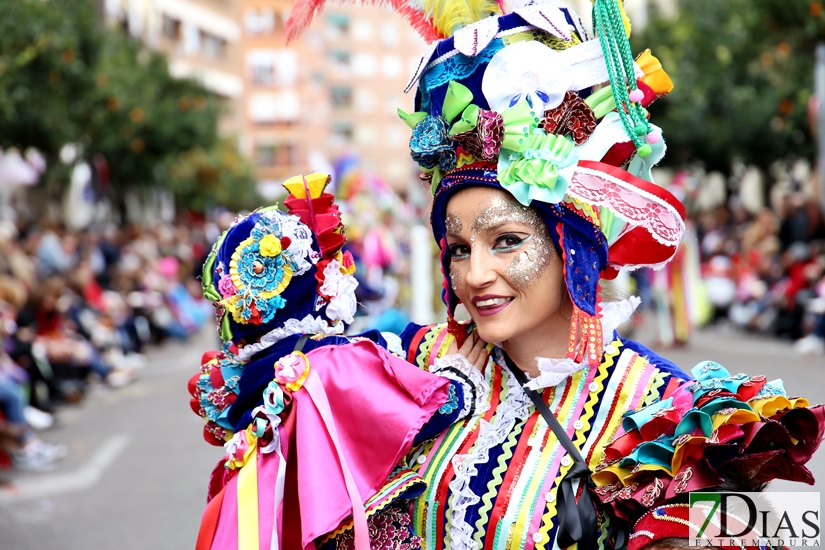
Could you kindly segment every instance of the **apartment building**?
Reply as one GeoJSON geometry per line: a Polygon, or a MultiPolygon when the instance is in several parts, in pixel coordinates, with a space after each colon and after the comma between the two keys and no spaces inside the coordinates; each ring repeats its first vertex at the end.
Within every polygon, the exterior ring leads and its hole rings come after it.
{"type": "Polygon", "coordinates": [[[331,164],[344,155],[357,155],[364,169],[377,174],[398,190],[405,190],[415,179],[415,170],[408,151],[409,130],[397,117],[396,108],[412,109],[413,97],[402,94],[410,72],[427,46],[401,17],[388,9],[364,6],[338,6],[329,4],[308,29],[293,44],[285,45],[282,30],[291,2],[282,0],[242,0],[241,15],[245,103],[242,151],[256,163],[262,187],[276,188],[289,175],[311,170],[329,170],[331,164]]]}
{"type": "Polygon", "coordinates": [[[202,82],[205,87],[225,100],[227,112],[220,122],[222,132],[230,135],[240,133],[243,125],[242,107],[244,84],[241,66],[241,51],[240,0],[102,0],[102,10],[107,24],[121,26],[126,32],[139,39],[150,49],[162,51],[168,56],[171,75],[182,78],[194,78],[202,82]]]}

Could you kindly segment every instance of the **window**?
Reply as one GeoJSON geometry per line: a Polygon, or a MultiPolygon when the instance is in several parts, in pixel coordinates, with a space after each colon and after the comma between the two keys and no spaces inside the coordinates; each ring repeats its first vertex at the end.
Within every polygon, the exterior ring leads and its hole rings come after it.
{"type": "Polygon", "coordinates": [[[202,39],[203,51],[205,56],[212,59],[225,58],[226,54],[226,41],[216,36],[206,33],[202,33],[202,39]]]}
{"type": "Polygon", "coordinates": [[[350,53],[346,51],[342,50],[334,50],[330,52],[330,60],[332,65],[337,68],[348,69],[350,64],[350,53]]]}
{"type": "Polygon", "coordinates": [[[181,25],[181,30],[182,42],[181,46],[184,54],[191,55],[199,53],[201,46],[201,34],[198,28],[193,24],[187,22],[181,25]]]}
{"type": "Polygon", "coordinates": [[[275,30],[275,12],[270,8],[262,8],[259,14],[258,21],[258,28],[260,33],[265,34],[272,34],[275,30]]]}
{"type": "Polygon", "coordinates": [[[256,146],[255,153],[255,159],[258,167],[287,167],[295,165],[297,157],[296,148],[293,143],[273,143],[271,144],[260,144],[256,146]]]}
{"type": "Polygon", "coordinates": [[[277,92],[256,93],[251,96],[247,104],[248,116],[253,123],[265,125],[281,122],[291,123],[300,120],[301,112],[300,96],[296,91],[287,89],[277,92]]]}
{"type": "Polygon", "coordinates": [[[333,123],[332,128],[332,134],[330,140],[330,145],[334,148],[344,147],[345,146],[352,143],[354,133],[354,129],[352,123],[344,121],[338,121],[333,123]]]}
{"type": "Polygon", "coordinates": [[[270,167],[275,165],[276,145],[257,145],[255,153],[256,165],[260,167],[270,167]]]}
{"type": "Polygon", "coordinates": [[[357,110],[361,112],[374,112],[376,105],[376,94],[371,89],[362,87],[355,91],[353,103],[357,110]]]}
{"type": "Polygon", "coordinates": [[[368,78],[376,76],[378,63],[374,55],[369,53],[356,53],[352,59],[352,66],[355,76],[368,78]]]}
{"type": "Polygon", "coordinates": [[[292,50],[262,50],[253,50],[247,53],[247,62],[250,78],[253,84],[268,86],[294,86],[297,76],[297,54],[292,50]]]}
{"type": "Polygon", "coordinates": [[[326,30],[327,38],[332,40],[345,38],[348,36],[350,29],[350,22],[348,16],[341,14],[329,14],[326,19],[327,21],[327,28],[326,30]]]}
{"type": "Polygon", "coordinates": [[[386,24],[381,27],[381,40],[384,45],[389,46],[396,46],[399,42],[399,38],[398,29],[394,25],[386,24]]]}
{"type": "Polygon", "coordinates": [[[245,15],[244,20],[246,30],[250,35],[267,34],[271,34],[276,31],[279,23],[278,18],[275,13],[271,8],[261,8],[261,10],[253,9],[248,10],[245,15]]]}
{"type": "Polygon", "coordinates": [[[164,15],[162,25],[162,30],[163,36],[172,40],[177,41],[180,37],[180,21],[171,17],[164,15]]]}
{"type": "Polygon", "coordinates": [[[351,88],[343,86],[333,86],[330,91],[331,95],[331,102],[334,108],[348,108],[352,106],[353,102],[353,93],[351,88]]]}
{"type": "Polygon", "coordinates": [[[395,55],[388,55],[383,57],[381,64],[382,73],[385,77],[394,78],[399,77],[402,73],[403,69],[401,59],[395,55]]]}

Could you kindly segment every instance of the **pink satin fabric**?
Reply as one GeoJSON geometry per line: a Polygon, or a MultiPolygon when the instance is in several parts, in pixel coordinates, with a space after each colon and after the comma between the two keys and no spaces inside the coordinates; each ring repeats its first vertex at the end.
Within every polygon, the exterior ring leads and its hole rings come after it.
{"type": "MultiPolygon", "coordinates": [[[[339,452],[346,462],[354,485],[363,503],[380,491],[401,458],[408,452],[415,437],[423,425],[447,401],[449,381],[419,369],[369,341],[359,341],[341,346],[326,346],[307,353],[315,384],[319,381],[328,402],[323,407],[332,419],[340,446],[337,450],[329,435],[330,431],[307,388],[294,392],[288,414],[295,419],[298,502],[284,502],[278,513],[279,519],[284,507],[300,506],[301,525],[279,525],[278,533],[290,529],[300,529],[303,549],[313,549],[315,539],[332,531],[352,513],[352,501],[339,459],[339,452]]],[[[275,452],[267,454],[258,453],[258,496],[260,547],[268,549],[271,545],[275,487],[279,458],[275,452]]],[[[216,550],[238,550],[237,502],[237,475],[228,481],[212,548],[216,550]]],[[[287,456],[288,435],[280,428],[284,455],[287,456]]],[[[216,478],[213,489],[220,489],[220,480],[216,478]]]]}
{"type": "MultiPolygon", "coordinates": [[[[449,381],[425,372],[394,356],[370,341],[360,341],[342,346],[319,348],[306,355],[320,377],[335,421],[342,452],[348,463],[353,479],[364,502],[376,494],[401,458],[409,451],[415,436],[423,425],[447,400],[449,381]]],[[[299,503],[301,511],[303,548],[312,548],[315,539],[333,530],[352,513],[350,500],[336,451],[318,410],[306,390],[293,393],[292,414],[296,414],[299,503]]]]}

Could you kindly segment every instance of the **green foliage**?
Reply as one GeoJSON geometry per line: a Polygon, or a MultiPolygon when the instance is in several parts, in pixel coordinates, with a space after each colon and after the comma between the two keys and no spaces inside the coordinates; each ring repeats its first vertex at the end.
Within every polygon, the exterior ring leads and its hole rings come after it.
{"type": "Polygon", "coordinates": [[[217,140],[216,128],[219,111],[218,99],[193,81],[174,79],[170,76],[165,58],[157,53],[141,52],[137,43],[115,31],[106,34],[95,76],[96,88],[90,97],[86,133],[89,138],[89,151],[102,154],[109,160],[113,183],[122,188],[157,183],[158,168],[175,156],[194,147],[210,148],[217,140]]]}
{"type": "Polygon", "coordinates": [[[711,169],[728,171],[734,158],[766,169],[774,161],[794,156],[813,158],[815,147],[807,117],[807,104],[813,92],[814,52],[817,42],[825,37],[825,19],[820,1],[796,0],[677,0],[675,17],[665,17],[653,10],[647,28],[633,36],[634,52],[649,47],[674,81],[674,92],[651,107],[651,121],[663,128],[668,146],[666,162],[677,165],[699,160],[711,169]]]}
{"type": "Polygon", "coordinates": [[[0,147],[37,148],[46,155],[50,169],[45,179],[52,183],[66,184],[68,171],[57,163],[58,152],[66,143],[82,143],[85,158],[101,155],[107,160],[116,197],[122,197],[126,190],[141,186],[167,186],[175,191],[180,205],[203,210],[209,203],[243,207],[257,202],[250,168],[227,143],[218,141],[217,127],[222,108],[219,99],[193,80],[171,78],[165,56],[150,52],[118,29],[105,29],[99,19],[96,0],[0,0],[0,147]]]}
{"type": "Polygon", "coordinates": [[[53,159],[62,145],[79,137],[83,128],[83,119],[87,106],[84,100],[94,88],[93,70],[99,59],[100,35],[96,27],[96,15],[93,3],[74,0],[0,0],[0,146],[34,146],[53,159]]]}
{"type": "Polygon", "coordinates": [[[221,140],[212,149],[195,148],[176,157],[168,167],[166,180],[170,189],[183,201],[191,207],[201,211],[218,204],[233,210],[252,209],[261,205],[261,199],[257,193],[251,166],[238,154],[236,145],[228,140],[221,140]]]}

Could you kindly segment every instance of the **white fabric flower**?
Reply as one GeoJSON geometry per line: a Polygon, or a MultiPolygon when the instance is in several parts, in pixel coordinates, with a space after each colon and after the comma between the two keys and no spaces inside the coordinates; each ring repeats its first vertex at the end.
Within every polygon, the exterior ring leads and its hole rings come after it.
{"type": "Polygon", "coordinates": [[[554,387],[562,381],[573,374],[585,368],[585,363],[577,363],[569,358],[559,359],[537,357],[536,359],[540,373],[538,377],[532,379],[524,386],[530,389],[538,390],[549,387],[554,387]]]}
{"type": "Polygon", "coordinates": [[[541,115],[547,109],[553,108],[561,104],[566,91],[573,85],[573,76],[570,66],[570,61],[562,54],[536,41],[529,41],[514,44],[504,48],[493,56],[484,74],[482,82],[482,91],[492,109],[500,113],[525,98],[535,113],[541,115]]]}
{"type": "Polygon", "coordinates": [[[344,276],[344,274],[340,272],[341,264],[338,260],[331,260],[325,268],[324,271],[324,282],[320,288],[320,293],[333,299],[338,293],[338,286],[340,281],[344,276]]]}
{"type": "Polygon", "coordinates": [[[298,276],[304,274],[311,268],[315,261],[311,261],[313,236],[311,230],[304,224],[300,220],[297,216],[291,215],[279,215],[276,220],[280,225],[280,229],[283,236],[289,237],[291,242],[287,250],[297,265],[292,276],[298,276]]]}
{"type": "Polygon", "coordinates": [[[326,309],[326,314],[332,321],[341,320],[345,323],[349,324],[354,321],[354,317],[357,307],[357,303],[354,291],[358,285],[357,280],[351,275],[344,275],[338,280],[336,294],[331,300],[326,309]]]}

